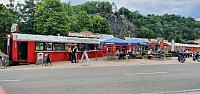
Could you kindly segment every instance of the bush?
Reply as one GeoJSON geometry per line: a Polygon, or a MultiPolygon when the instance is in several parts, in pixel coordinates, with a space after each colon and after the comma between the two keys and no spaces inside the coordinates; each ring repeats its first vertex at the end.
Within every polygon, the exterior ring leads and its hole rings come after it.
{"type": "Polygon", "coordinates": [[[131,55],[132,59],[136,59],[136,55],[134,54],[131,55]]]}
{"type": "Polygon", "coordinates": [[[138,55],[137,54],[136,59],[143,59],[143,56],[142,55],[138,55]]]}

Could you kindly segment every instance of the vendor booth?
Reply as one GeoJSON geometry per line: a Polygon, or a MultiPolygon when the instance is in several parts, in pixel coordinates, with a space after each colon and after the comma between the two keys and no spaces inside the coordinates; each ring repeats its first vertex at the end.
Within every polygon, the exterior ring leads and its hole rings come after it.
{"type": "Polygon", "coordinates": [[[142,52],[148,49],[149,45],[149,40],[147,39],[141,38],[137,38],[125,37],[125,40],[129,42],[130,46],[129,44],[129,49],[131,47],[132,48],[132,52],[135,54],[142,54],[142,52]]]}
{"type": "Polygon", "coordinates": [[[105,47],[107,47],[107,51],[111,51],[109,50],[114,46],[116,46],[116,50],[119,50],[121,52],[126,51],[126,47],[128,44],[129,43],[124,40],[117,38],[112,38],[107,40],[101,41],[100,40],[100,44],[104,46],[105,47]]]}
{"type": "Polygon", "coordinates": [[[110,38],[112,39],[103,40],[105,41],[100,41],[100,44],[104,46],[103,47],[104,56],[112,56],[110,57],[115,56],[118,54],[122,54],[127,52],[127,48],[128,42],[124,40],[117,38],[110,38]]]}

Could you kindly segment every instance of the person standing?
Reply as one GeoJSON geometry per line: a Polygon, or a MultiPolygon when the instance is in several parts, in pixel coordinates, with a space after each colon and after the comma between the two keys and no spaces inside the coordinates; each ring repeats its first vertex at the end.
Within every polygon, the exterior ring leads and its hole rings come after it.
{"type": "Polygon", "coordinates": [[[49,54],[47,54],[47,66],[49,62],[52,67],[51,59],[49,54]]]}
{"type": "Polygon", "coordinates": [[[0,57],[0,68],[2,68],[2,63],[3,59],[1,55],[0,57]]]}
{"type": "Polygon", "coordinates": [[[76,56],[77,47],[75,46],[73,49],[72,54],[72,58],[71,63],[75,63],[73,62],[77,63],[76,56]]]}
{"type": "Polygon", "coordinates": [[[71,61],[72,57],[72,52],[71,45],[68,49],[69,61],[71,61]]]}

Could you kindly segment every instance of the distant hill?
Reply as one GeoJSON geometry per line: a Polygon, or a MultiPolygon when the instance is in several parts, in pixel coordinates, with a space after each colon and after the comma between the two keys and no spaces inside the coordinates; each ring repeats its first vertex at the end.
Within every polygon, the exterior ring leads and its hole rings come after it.
{"type": "Polygon", "coordinates": [[[146,16],[143,15],[138,12],[140,11],[131,11],[128,9],[123,7],[119,9],[119,11],[114,12],[116,13],[111,12],[113,8],[111,8],[112,6],[110,3],[106,2],[100,2],[94,1],[96,2],[91,1],[93,2],[87,2],[83,4],[77,5],[79,6],[74,6],[76,12],[81,11],[85,11],[89,14],[94,15],[94,14],[98,14],[107,19],[107,20],[110,24],[110,27],[113,32],[114,36],[122,37],[130,35],[134,37],[151,38],[156,38],[160,37],[166,39],[170,41],[173,39],[177,42],[185,43],[188,40],[193,40],[199,38],[200,38],[200,22],[195,20],[199,20],[199,18],[195,19],[191,17],[186,18],[179,15],[171,14],[173,15],[166,14],[162,15],[158,15],[150,14],[146,16]],[[97,6],[101,4],[103,4],[103,5],[102,9],[98,9],[100,8],[97,6]]]}
{"type": "Polygon", "coordinates": [[[170,14],[158,15],[150,14],[146,16],[139,13],[139,11],[131,11],[125,7],[119,8],[113,3],[107,2],[93,1],[89,1],[75,6],[71,6],[70,2],[66,3],[67,2],[61,2],[61,0],[38,0],[37,3],[32,0],[28,0],[22,4],[18,3],[16,7],[12,7],[11,4],[5,6],[0,3],[0,15],[3,19],[0,23],[0,49],[3,48],[3,38],[6,34],[10,33],[10,27],[13,23],[17,23],[19,27],[19,33],[33,34],[54,35],[59,34],[63,36],[67,36],[69,32],[73,32],[90,31],[94,33],[107,34],[112,34],[117,37],[122,38],[129,36],[133,37],[146,38],[150,39],[153,38],[162,38],[169,41],[173,39],[177,42],[185,43],[188,40],[194,40],[200,38],[200,23],[199,18],[195,19],[191,17],[184,17],[180,15],[174,15],[176,14],[168,15],[170,14]],[[10,8],[5,7],[10,5],[10,8]],[[28,21],[22,21],[26,19],[28,21]]]}

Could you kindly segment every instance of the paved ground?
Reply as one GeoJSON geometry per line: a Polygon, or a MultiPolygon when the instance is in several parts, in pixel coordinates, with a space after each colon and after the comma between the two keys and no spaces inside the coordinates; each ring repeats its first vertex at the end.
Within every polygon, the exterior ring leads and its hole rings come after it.
{"type": "MultiPolygon", "coordinates": [[[[172,59],[168,60],[164,59],[166,60],[155,60],[141,59],[137,59],[121,60],[104,60],[101,58],[96,59],[98,60],[92,59],[90,59],[91,63],[90,64],[86,62],[86,60],[83,61],[83,63],[70,63],[70,61],[63,61],[57,62],[53,62],[53,65],[51,66],[42,66],[41,64],[39,65],[32,64],[26,65],[12,66],[7,68],[6,70],[21,70],[38,69],[49,69],[66,68],[74,68],[91,67],[97,67],[114,66],[123,66],[140,65],[157,64],[179,64],[178,60],[177,62],[177,57],[173,57],[172,59]]],[[[191,58],[187,58],[186,62],[184,63],[199,63],[197,62],[193,62],[191,58]]],[[[0,71],[2,71],[1,68],[0,71]]]]}
{"type": "Polygon", "coordinates": [[[79,64],[72,64],[68,62],[55,63],[51,68],[51,66],[47,67],[44,67],[40,65],[29,65],[25,66],[10,67],[9,69],[0,71],[0,85],[5,88],[6,91],[10,94],[200,94],[200,63],[191,63],[189,59],[187,60],[185,64],[178,63],[175,59],[168,61],[151,61],[145,60],[145,62],[141,62],[141,60],[131,60],[124,62],[96,62],[98,63],[92,62],[90,66],[83,66],[79,64]],[[101,66],[109,66],[111,67],[101,67],[101,66]],[[25,69],[18,70],[22,68],[22,67],[25,69]],[[100,64],[101,63],[99,67],[96,66],[100,64]],[[48,68],[44,70],[43,68],[48,68]],[[171,62],[174,61],[174,63],[171,62]]]}

